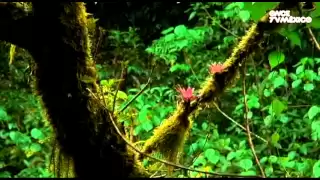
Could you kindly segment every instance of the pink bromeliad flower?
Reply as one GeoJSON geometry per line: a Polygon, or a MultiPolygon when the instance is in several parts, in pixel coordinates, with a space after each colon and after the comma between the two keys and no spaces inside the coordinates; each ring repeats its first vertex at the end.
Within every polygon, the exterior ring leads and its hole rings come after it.
{"type": "Polygon", "coordinates": [[[191,101],[197,98],[196,97],[196,96],[193,95],[194,91],[194,88],[188,87],[189,88],[184,88],[178,87],[177,90],[180,94],[182,97],[184,101],[191,101]]]}
{"type": "Polygon", "coordinates": [[[223,64],[221,63],[214,63],[210,65],[209,70],[209,71],[211,74],[220,73],[224,72],[225,68],[223,64]]]}

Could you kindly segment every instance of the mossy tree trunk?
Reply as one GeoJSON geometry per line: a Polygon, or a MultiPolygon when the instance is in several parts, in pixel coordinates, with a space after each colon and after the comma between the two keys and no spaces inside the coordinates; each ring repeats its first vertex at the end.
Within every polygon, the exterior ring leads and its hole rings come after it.
{"type": "Polygon", "coordinates": [[[74,3],[72,2],[60,3],[39,2],[33,2],[32,13],[23,17],[16,18],[17,14],[10,10],[14,6],[4,3],[0,4],[3,15],[0,20],[4,25],[0,31],[0,39],[15,44],[28,50],[33,57],[37,65],[36,75],[39,94],[41,95],[43,102],[56,133],[56,138],[64,155],[72,159],[76,176],[81,177],[129,177],[134,175],[133,155],[129,154],[125,143],[117,134],[110,121],[107,110],[100,105],[90,94],[88,89],[96,94],[98,88],[96,82],[96,77],[95,66],[91,57],[90,46],[90,42],[86,25],[86,11],[83,3],[74,3]],[[16,33],[9,36],[12,33],[16,33]]]}

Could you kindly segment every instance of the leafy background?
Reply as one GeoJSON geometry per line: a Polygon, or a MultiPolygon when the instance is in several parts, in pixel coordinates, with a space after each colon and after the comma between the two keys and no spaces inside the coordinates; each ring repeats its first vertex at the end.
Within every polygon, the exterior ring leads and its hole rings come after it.
{"type": "MultiPolygon", "coordinates": [[[[194,120],[192,131],[186,143],[180,163],[186,166],[210,172],[233,173],[244,175],[259,175],[260,171],[249,146],[246,132],[241,127],[245,126],[245,115],[250,121],[250,128],[253,134],[253,143],[260,163],[267,177],[320,177],[320,145],[320,98],[319,93],[320,69],[320,53],[311,44],[303,24],[286,25],[276,33],[265,36],[265,41],[259,45],[253,55],[247,59],[246,71],[235,84],[224,93],[217,101],[219,109],[213,104],[208,104],[208,108],[202,110],[194,120]],[[245,103],[248,108],[248,114],[244,111],[245,103]],[[243,87],[247,89],[243,94],[243,87]],[[243,101],[246,96],[247,102],[243,101]]],[[[95,56],[100,83],[103,88],[109,108],[113,108],[113,96],[117,94],[115,109],[120,109],[142,89],[147,85],[143,92],[121,115],[120,121],[124,123],[128,137],[139,148],[146,139],[152,135],[153,129],[160,125],[163,120],[173,112],[179,97],[175,89],[179,85],[199,89],[208,74],[208,68],[211,63],[224,61],[251,24],[259,19],[268,10],[275,6],[277,2],[208,2],[188,3],[188,9],[181,14],[188,16],[185,23],[170,25],[164,21],[155,20],[153,31],[161,30],[159,37],[152,39],[152,43],[146,43],[147,35],[143,32],[143,27],[127,26],[125,30],[105,28],[105,36],[97,38],[92,34],[93,40],[102,42],[95,56]],[[147,83],[149,79],[153,79],[151,83],[147,83]]],[[[0,177],[53,177],[47,167],[50,162],[52,130],[46,118],[46,114],[35,91],[33,74],[35,67],[29,54],[18,47],[2,42],[0,49],[0,177]]],[[[308,26],[313,30],[316,38],[320,41],[320,7],[308,14],[314,19],[308,26]]],[[[166,168],[159,163],[146,159],[142,162],[148,170],[157,174],[165,174],[166,168]]],[[[206,174],[175,169],[174,177],[207,177],[206,174]]],[[[97,19],[93,19],[88,27],[94,30],[97,19]]],[[[151,12],[145,11],[148,16],[152,17],[151,12]]],[[[319,7],[320,3],[315,3],[319,7]]]]}

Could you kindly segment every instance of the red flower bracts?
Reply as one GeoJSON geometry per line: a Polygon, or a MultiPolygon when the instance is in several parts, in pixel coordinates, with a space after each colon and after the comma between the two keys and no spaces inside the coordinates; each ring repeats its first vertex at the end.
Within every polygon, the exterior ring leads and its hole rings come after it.
{"type": "Polygon", "coordinates": [[[196,96],[193,95],[194,91],[194,88],[188,87],[189,88],[184,88],[178,87],[177,90],[180,94],[182,97],[184,101],[191,101],[197,98],[196,97],[196,96]]]}
{"type": "Polygon", "coordinates": [[[225,67],[224,66],[222,63],[214,63],[212,64],[211,64],[209,68],[209,72],[212,74],[219,73],[221,73],[225,71],[225,67]]]}

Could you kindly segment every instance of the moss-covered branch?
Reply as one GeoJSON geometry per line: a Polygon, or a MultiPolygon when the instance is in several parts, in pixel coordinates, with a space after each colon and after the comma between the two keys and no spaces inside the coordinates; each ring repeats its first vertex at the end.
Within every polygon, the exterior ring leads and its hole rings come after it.
{"type": "MultiPolygon", "coordinates": [[[[178,105],[176,112],[174,112],[172,116],[165,120],[165,122],[156,129],[153,136],[147,140],[143,148],[144,152],[150,153],[155,150],[158,150],[166,155],[169,148],[171,155],[177,155],[177,148],[182,146],[185,140],[185,137],[190,129],[190,123],[185,122],[189,120],[188,116],[196,110],[199,106],[212,101],[222,93],[229,86],[237,79],[238,73],[248,57],[254,52],[255,48],[257,48],[259,43],[263,40],[264,33],[271,32],[282,24],[270,23],[268,20],[269,16],[267,13],[258,23],[254,23],[234,49],[230,56],[223,65],[224,71],[220,73],[216,73],[207,78],[200,91],[198,98],[191,103],[183,103],[178,105]],[[175,139],[174,143],[168,148],[168,139],[170,140],[175,139]],[[182,138],[176,138],[181,136],[185,136],[182,138]],[[184,125],[188,124],[188,126],[184,125]]],[[[280,3],[274,10],[280,9],[278,10],[293,9],[298,4],[294,3],[280,3]]],[[[177,160],[171,157],[167,160],[177,160]]]]}

